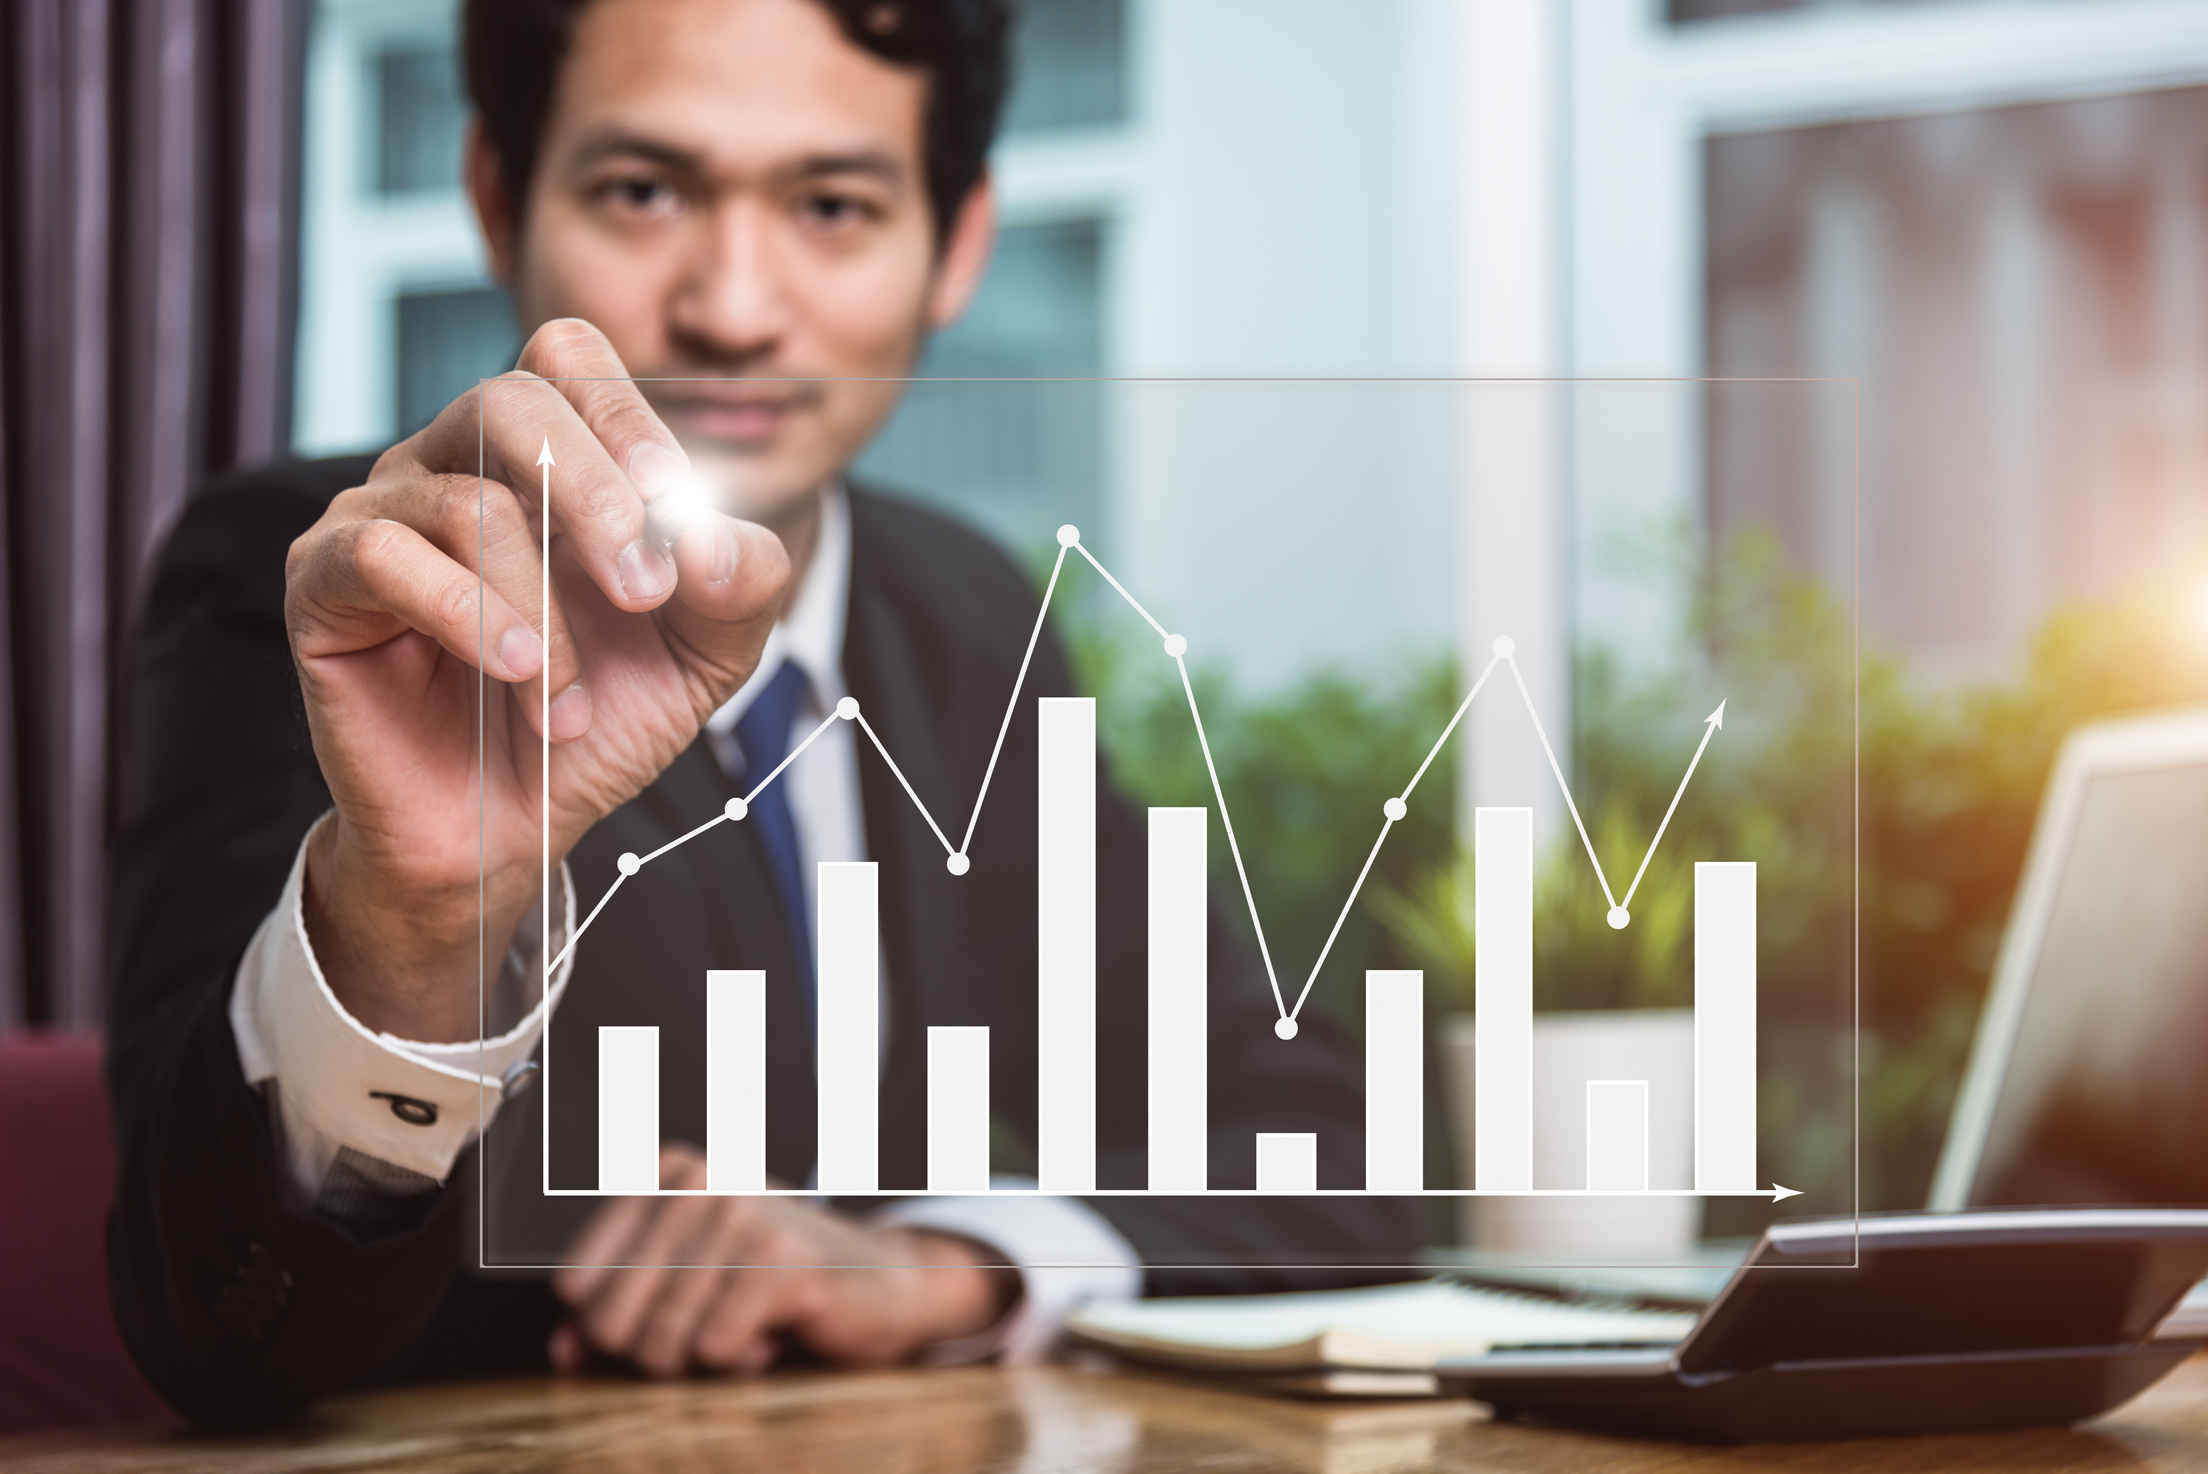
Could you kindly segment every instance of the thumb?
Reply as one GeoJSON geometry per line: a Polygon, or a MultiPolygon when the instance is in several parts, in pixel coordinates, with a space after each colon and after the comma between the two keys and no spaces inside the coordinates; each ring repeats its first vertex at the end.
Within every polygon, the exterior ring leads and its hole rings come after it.
{"type": "Polygon", "coordinates": [[[657,613],[677,655],[691,670],[701,722],[740,688],[755,669],[764,644],[790,593],[791,566],[781,540],[766,528],[702,508],[682,527],[673,544],[678,579],[673,596],[657,613]]]}

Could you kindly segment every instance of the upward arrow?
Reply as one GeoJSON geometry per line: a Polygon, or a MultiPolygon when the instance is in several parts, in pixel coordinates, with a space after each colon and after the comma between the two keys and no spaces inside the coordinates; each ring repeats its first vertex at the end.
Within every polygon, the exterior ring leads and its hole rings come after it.
{"type": "Polygon", "coordinates": [[[548,436],[543,442],[536,464],[548,468],[556,464],[550,449],[548,436]]]}
{"type": "Polygon", "coordinates": [[[1673,798],[1625,895],[1618,903],[1620,909],[1627,907],[1682,797],[1695,769],[1715,732],[1722,728],[1726,702],[1721,700],[1720,704],[1705,720],[1705,732],[1673,798]]]}

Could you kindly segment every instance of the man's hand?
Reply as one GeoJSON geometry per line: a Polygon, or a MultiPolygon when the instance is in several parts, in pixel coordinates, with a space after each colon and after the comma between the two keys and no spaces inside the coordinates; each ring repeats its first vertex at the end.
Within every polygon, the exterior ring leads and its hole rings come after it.
{"type": "MultiPolygon", "coordinates": [[[[998,1323],[1019,1294],[1016,1271],[988,1265],[979,1246],[954,1237],[853,1220],[790,1197],[699,1196],[617,1199],[602,1207],[573,1244],[553,1286],[574,1314],[555,1334],[549,1350],[556,1369],[579,1371],[593,1352],[629,1358],[652,1375],[675,1376],[694,1368],[755,1374],[772,1363],[785,1335],[837,1364],[868,1366],[899,1363],[924,1346],[976,1333],[998,1323]]],[[[667,1144],[659,1164],[664,1189],[704,1189],[707,1181],[705,1158],[689,1146],[667,1144]]]]}
{"type": "Polygon", "coordinates": [[[510,375],[457,399],[430,427],[384,454],[366,485],[344,492],[289,552],[285,614],[316,753],[337,813],[316,831],[307,853],[306,922],[327,979],[345,1005],[365,1026],[428,1041],[472,1039],[477,1033],[476,927],[484,925],[495,956],[538,890],[542,841],[558,861],[592,824],[654,780],[754,668],[788,583],[788,560],[776,536],[683,497],[684,516],[646,515],[651,500],[688,492],[688,461],[598,331],[569,319],[540,328],[510,375]],[[481,774],[477,774],[477,663],[488,684],[481,774]],[[555,459],[547,518],[538,457],[547,445],[555,459]],[[552,743],[548,808],[543,798],[541,741],[548,722],[552,743]],[[541,540],[549,537],[551,588],[547,601],[541,540]]]}

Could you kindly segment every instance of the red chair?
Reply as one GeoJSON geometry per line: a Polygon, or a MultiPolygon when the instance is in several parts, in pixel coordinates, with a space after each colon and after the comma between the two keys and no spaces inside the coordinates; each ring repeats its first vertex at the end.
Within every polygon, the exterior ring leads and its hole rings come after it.
{"type": "Polygon", "coordinates": [[[101,1047],[97,1034],[15,1034],[0,1037],[0,1433],[67,1426],[175,1420],[137,1372],[115,1328],[109,1301],[104,1248],[113,1169],[108,1110],[101,1079],[101,1047]]]}

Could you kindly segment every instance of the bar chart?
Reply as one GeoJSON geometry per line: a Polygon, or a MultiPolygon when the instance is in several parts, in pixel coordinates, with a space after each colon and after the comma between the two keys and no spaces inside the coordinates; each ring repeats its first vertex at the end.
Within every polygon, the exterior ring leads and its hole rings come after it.
{"type": "MultiPolygon", "coordinates": [[[[1212,825],[1224,837],[1277,1011],[1277,1048],[1294,1049],[1302,1008],[1381,850],[1427,772],[1493,674],[1508,670],[1545,751],[1549,742],[1505,638],[1405,787],[1384,803],[1380,833],[1292,1005],[1273,962],[1185,661],[1188,642],[1160,626],[1066,527],[1037,620],[1038,633],[1070,554],[1088,561],[1157,633],[1179,676],[1211,782],[1213,805],[1147,811],[1147,978],[1099,980],[1097,965],[1097,709],[1093,698],[1036,697],[1036,963],[1034,1003],[1034,1177],[1005,1182],[992,1157],[992,1029],[969,1019],[925,1020],[926,1190],[960,1194],[1254,1194],[1795,1196],[1757,1178],[1757,867],[1754,861],[1696,861],[1693,898],[1694,1186],[1651,1189],[1649,1080],[1587,1080],[1584,1188],[1534,1187],[1535,839],[1532,808],[1478,807],[1472,823],[1476,1085],[1471,1186],[1429,1186],[1426,1171],[1427,979],[1418,971],[1374,969],[1364,974],[1363,1181],[1321,1186],[1321,1139],[1311,1131],[1252,1131],[1255,1187],[1218,1187],[1206,1058],[1212,1044],[1207,969],[1212,825]],[[1140,1070],[1148,1116],[1144,1186],[1098,1186],[1099,1081],[1140,1070]],[[1099,1059],[1098,1010],[1146,1007],[1144,1048],[1124,1058],[1099,1059]]],[[[879,1194],[883,1059],[880,874],[877,862],[820,862],[813,887],[817,1144],[813,1182],[799,1189],[767,1180],[766,975],[756,970],[706,972],[706,1193],[879,1194]]],[[[544,1190],[553,1195],[656,1193],[661,1043],[657,1026],[605,1024],[598,1028],[598,1185],[544,1190]]],[[[855,701],[847,697],[748,794],[665,849],[746,815],[750,802],[835,721],[855,723],[942,843],[950,876],[968,874],[968,850],[1021,692],[1017,681],[963,840],[955,845],[920,800],[855,701]]],[[[1553,751],[1549,762],[1617,930],[1631,924],[1629,905],[1724,714],[1719,705],[1625,894],[1613,893],[1553,751]]],[[[547,980],[620,889],[663,851],[621,857],[618,876],[547,966],[547,980]]]]}
{"type": "MultiPolygon", "coordinates": [[[[1038,850],[1037,1093],[1041,1170],[1033,1187],[992,1186],[989,1028],[963,1023],[926,1027],[926,1167],[928,1192],[1096,1194],[1097,1079],[1104,1069],[1144,1068],[1149,1107],[1147,1186],[1129,1191],[1178,1196],[1253,1190],[1212,1188],[1208,1169],[1209,1101],[1206,1088],[1208,808],[1148,810],[1147,1050],[1140,1061],[1097,1058],[1095,946],[1095,710],[1089,699],[1051,699],[1042,704],[1038,850]]],[[[1475,908],[1478,929],[1476,1194],[1533,1194],[1533,859],[1530,809],[1481,808],[1475,817],[1475,908]]],[[[816,872],[818,1191],[848,1196],[876,1192],[880,1061],[878,865],[824,862],[816,872]]],[[[1696,1193],[1777,1195],[1787,1191],[1755,1184],[1755,864],[1702,862],[1695,867],[1696,1193]]],[[[1425,1178],[1426,979],[1420,971],[1370,970],[1364,978],[1365,1180],[1361,1187],[1320,1189],[1315,1133],[1255,1132],[1256,1194],[1463,1195],[1468,1189],[1428,1189],[1425,1178]]],[[[707,974],[708,1192],[765,1192],[764,974],[754,971],[707,974]]],[[[600,1027],[600,1193],[655,1191],[659,1030],[648,1027],[600,1027]]],[[[1586,1083],[1586,1193],[1607,1195],[1649,1192],[1649,1082],[1617,1078],[1586,1083]]]]}

